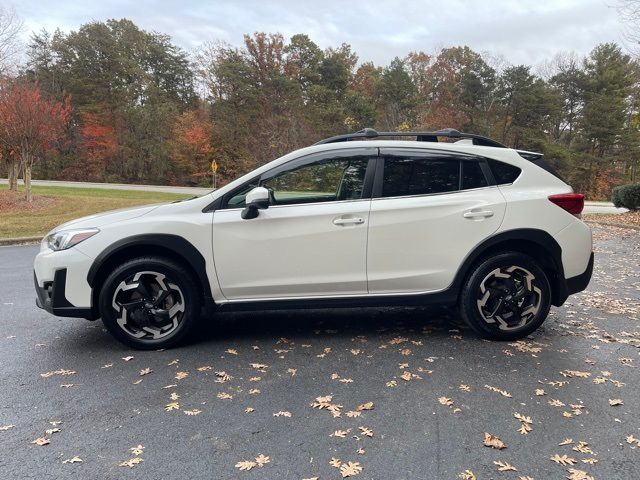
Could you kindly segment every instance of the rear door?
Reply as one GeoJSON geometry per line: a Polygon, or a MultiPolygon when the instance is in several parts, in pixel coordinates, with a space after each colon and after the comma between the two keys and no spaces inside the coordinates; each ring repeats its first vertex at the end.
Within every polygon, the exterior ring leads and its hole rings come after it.
{"type": "Polygon", "coordinates": [[[491,235],[499,228],[505,212],[505,201],[498,188],[491,185],[485,160],[467,155],[417,149],[382,148],[380,162],[375,181],[370,214],[367,263],[368,287],[370,294],[431,292],[445,289],[452,283],[455,273],[467,254],[478,244],[491,235]]]}

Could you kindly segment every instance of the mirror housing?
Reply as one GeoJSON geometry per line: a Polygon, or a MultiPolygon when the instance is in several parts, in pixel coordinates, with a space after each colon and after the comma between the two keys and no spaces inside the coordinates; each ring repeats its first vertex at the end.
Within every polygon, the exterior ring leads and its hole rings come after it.
{"type": "Polygon", "coordinates": [[[247,193],[245,200],[245,207],[240,214],[243,219],[252,219],[258,217],[258,210],[268,208],[270,203],[270,197],[268,189],[261,187],[256,187],[247,193]]]}

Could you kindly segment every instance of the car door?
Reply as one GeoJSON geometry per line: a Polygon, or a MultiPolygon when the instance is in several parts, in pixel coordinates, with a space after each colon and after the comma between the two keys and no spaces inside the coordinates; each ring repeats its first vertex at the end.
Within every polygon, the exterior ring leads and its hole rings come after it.
{"type": "Polygon", "coordinates": [[[229,301],[324,296],[359,295],[367,293],[366,264],[366,244],[370,205],[370,194],[377,153],[376,148],[356,148],[314,154],[289,162],[262,175],[259,179],[232,192],[213,217],[213,251],[216,270],[223,294],[229,301]],[[271,200],[268,208],[260,210],[257,218],[246,220],[241,218],[245,194],[256,185],[269,188],[271,200]]]}
{"type": "Polygon", "coordinates": [[[450,285],[459,266],[473,247],[494,233],[500,226],[505,210],[505,201],[497,186],[491,186],[485,160],[477,157],[416,149],[386,149],[380,151],[382,167],[376,175],[369,224],[368,253],[368,289],[371,294],[432,292],[442,290],[450,285]]]}

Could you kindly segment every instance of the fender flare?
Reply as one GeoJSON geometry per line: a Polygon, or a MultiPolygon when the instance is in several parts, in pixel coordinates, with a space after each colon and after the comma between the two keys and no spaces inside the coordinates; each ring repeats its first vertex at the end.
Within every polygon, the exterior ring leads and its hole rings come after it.
{"type": "Polygon", "coordinates": [[[187,240],[181,236],[170,234],[142,234],[124,238],[112,244],[101,252],[95,259],[88,272],[87,277],[88,284],[93,288],[96,280],[97,275],[103,265],[116,255],[131,247],[141,247],[148,246],[159,247],[169,250],[175,255],[184,260],[193,270],[196,274],[201,284],[206,298],[211,298],[211,290],[209,281],[206,270],[206,262],[200,251],[187,240]]]}
{"type": "Polygon", "coordinates": [[[552,287],[553,305],[563,304],[568,296],[568,292],[562,260],[562,248],[554,238],[547,232],[539,229],[522,228],[501,232],[486,239],[479,244],[466,256],[458,270],[450,287],[455,292],[459,293],[463,286],[464,281],[474,263],[483,255],[494,247],[502,243],[524,241],[522,242],[534,243],[545,251],[548,255],[548,261],[554,272],[554,278],[549,278],[552,287]]]}

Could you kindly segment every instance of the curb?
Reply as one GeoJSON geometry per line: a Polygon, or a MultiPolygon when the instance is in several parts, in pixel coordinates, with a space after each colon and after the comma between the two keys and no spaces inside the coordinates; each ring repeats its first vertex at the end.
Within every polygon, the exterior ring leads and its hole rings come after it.
{"type": "Polygon", "coordinates": [[[631,225],[618,223],[602,222],[590,220],[585,220],[584,219],[585,223],[603,226],[614,227],[628,229],[636,230],[640,231],[640,225],[631,225]]]}
{"type": "Polygon", "coordinates": [[[15,245],[32,244],[39,243],[43,237],[41,236],[36,236],[34,237],[29,237],[7,238],[0,238],[0,246],[8,246],[15,245]]]}

